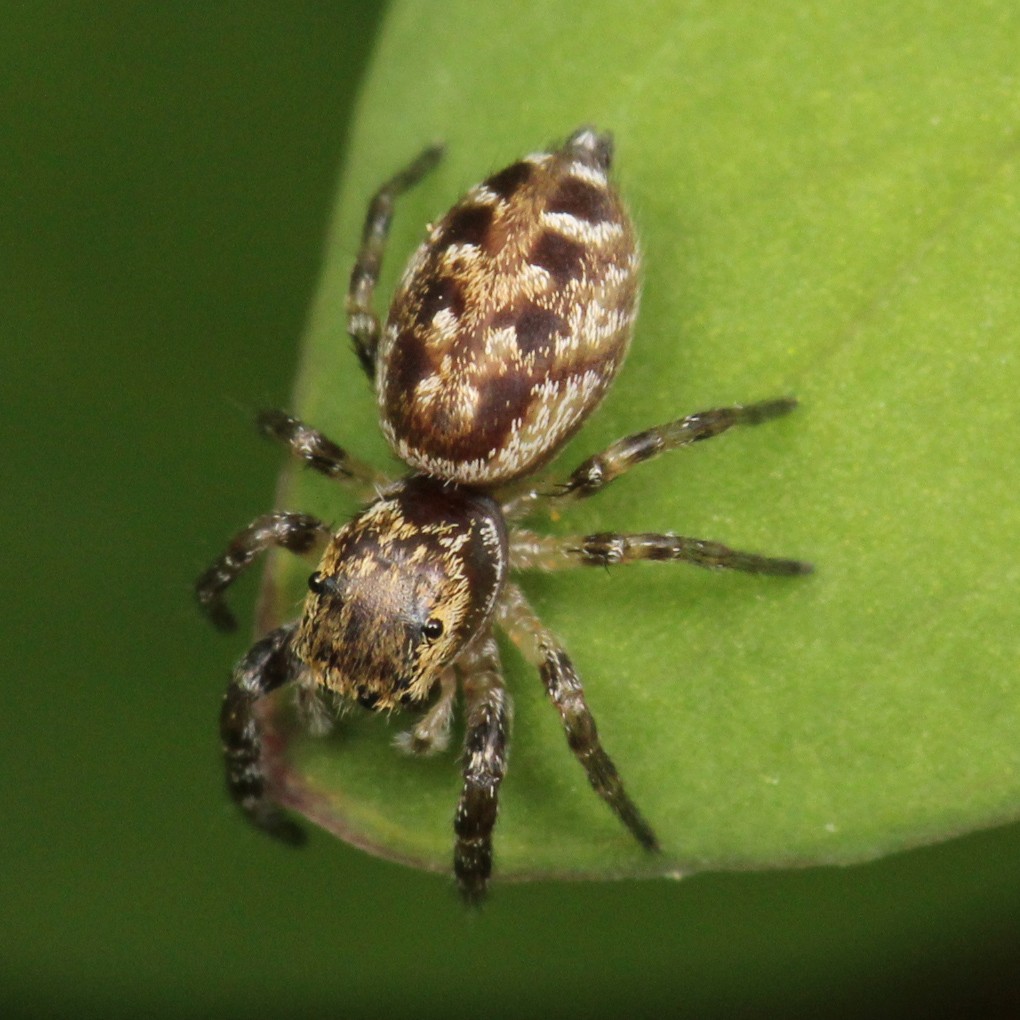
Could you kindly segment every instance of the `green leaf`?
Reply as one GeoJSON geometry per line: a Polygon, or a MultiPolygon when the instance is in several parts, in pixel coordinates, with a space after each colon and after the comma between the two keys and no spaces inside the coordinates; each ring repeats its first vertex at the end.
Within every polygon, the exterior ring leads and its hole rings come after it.
{"type": "MultiPolygon", "coordinates": [[[[497,836],[498,875],[617,875],[857,861],[1017,817],[1020,806],[1020,641],[1015,605],[1020,573],[1018,500],[1020,281],[1018,9],[1005,1],[967,4],[658,3],[521,3],[511,20],[496,6],[457,0],[440,6],[394,3],[362,95],[296,394],[296,411],[362,457],[395,470],[376,427],[374,400],[345,339],[344,292],[366,202],[374,187],[435,137],[449,144],[444,164],[399,204],[381,290],[381,305],[427,223],[484,175],[588,122],[616,133],[618,181],[640,227],[646,266],[643,305],[630,358],[606,402],[556,462],[554,478],[617,437],[695,410],[794,392],[802,404],[793,416],[645,464],[588,503],[571,508],[549,531],[668,530],[816,563],[811,579],[754,578],[658,564],[522,578],[529,598],[573,654],[608,751],[665,846],[661,857],[646,856],[588,788],[533,671],[507,646],[504,663],[517,714],[497,836]]],[[[353,713],[327,741],[294,736],[280,765],[284,799],[356,844],[425,867],[448,868],[460,769],[453,753],[423,762],[399,756],[388,743],[406,721],[353,713]]],[[[340,522],[356,508],[351,498],[318,477],[287,470],[281,503],[340,522]]],[[[309,566],[277,559],[274,617],[294,616],[309,566]]]]}

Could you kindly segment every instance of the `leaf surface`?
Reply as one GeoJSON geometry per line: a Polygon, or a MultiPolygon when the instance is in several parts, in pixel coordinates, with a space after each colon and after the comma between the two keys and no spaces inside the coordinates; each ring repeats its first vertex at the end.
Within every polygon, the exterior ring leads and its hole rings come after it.
{"type": "MultiPolygon", "coordinates": [[[[554,533],[666,530],[815,562],[817,575],[795,580],[720,574],[663,564],[522,578],[541,618],[563,638],[580,671],[606,746],[665,848],[660,858],[644,854],[588,788],[535,674],[506,646],[505,667],[517,714],[496,839],[499,876],[648,874],[860,860],[1016,818],[1020,807],[1018,553],[1020,234],[1018,12],[1007,3],[830,6],[788,1],[757,8],[731,2],[630,4],[522,3],[511,21],[494,6],[454,0],[441,6],[394,3],[361,98],[293,409],[356,454],[396,473],[375,422],[375,401],[345,338],[344,294],[367,200],[375,186],[436,137],[448,144],[444,164],[398,206],[380,292],[380,309],[427,223],[486,174],[588,122],[615,132],[618,182],[638,224],[646,259],[644,298],[631,355],[609,397],[552,468],[555,479],[615,438],[699,409],[795,393],[802,407],[787,419],[730,434],[643,466],[547,526],[554,533]]],[[[349,714],[329,740],[294,737],[286,749],[286,799],[355,843],[420,866],[447,869],[460,779],[455,753],[420,762],[398,755],[388,742],[409,720],[349,714]]],[[[312,474],[286,470],[280,503],[340,523],[357,508],[353,498],[312,474]]],[[[294,616],[310,566],[275,559],[272,618],[294,616]]]]}

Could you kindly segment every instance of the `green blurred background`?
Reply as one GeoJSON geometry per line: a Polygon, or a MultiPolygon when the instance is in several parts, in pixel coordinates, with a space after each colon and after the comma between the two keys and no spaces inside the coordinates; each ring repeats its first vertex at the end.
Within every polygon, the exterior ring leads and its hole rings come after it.
{"type": "Polygon", "coordinates": [[[1012,1015],[1020,1009],[1020,827],[997,830],[857,868],[781,874],[703,876],[687,882],[501,886],[483,914],[466,917],[446,880],[375,861],[319,834],[300,855],[272,846],[242,826],[222,794],[214,723],[228,663],[246,645],[243,633],[225,642],[202,624],[191,605],[190,583],[232,530],[268,504],[279,465],[278,452],[251,436],[252,408],[287,402],[354,99],[381,17],[377,3],[289,6],[266,3],[144,5],[0,2],[0,390],[2,394],[5,702],[0,718],[3,787],[0,796],[0,1013],[224,1015],[320,1010],[342,1015],[490,1013],[750,1015],[893,1014],[911,1005],[930,1014],[1012,1015]]]}

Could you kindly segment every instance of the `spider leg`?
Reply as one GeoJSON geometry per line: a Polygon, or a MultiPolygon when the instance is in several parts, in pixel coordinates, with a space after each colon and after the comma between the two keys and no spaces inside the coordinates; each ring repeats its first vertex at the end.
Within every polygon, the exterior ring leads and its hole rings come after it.
{"type": "Polygon", "coordinates": [[[360,247],[350,280],[347,299],[347,328],[360,362],[370,380],[375,378],[375,361],[380,332],[379,318],[372,306],[373,295],[379,277],[383,255],[393,215],[396,198],[423,178],[439,162],[443,149],[441,145],[432,145],[423,150],[413,162],[382,185],[371,200],[364,223],[360,247]]]}
{"type": "Polygon", "coordinates": [[[523,493],[510,500],[503,509],[510,520],[524,516],[538,502],[545,500],[556,502],[585,498],[595,494],[636,465],[666,452],[717,436],[737,425],[756,425],[787,414],[798,405],[794,397],[782,397],[747,405],[737,405],[699,412],[617,440],[601,452],[585,460],[552,493],[534,489],[523,493]]]}
{"type": "Polygon", "coordinates": [[[498,620],[527,659],[537,666],[549,697],[559,712],[566,734],[568,744],[584,769],[593,788],[612,809],[640,844],[649,851],[659,851],[659,843],[654,833],[626,792],[615,766],[602,746],[594,719],[587,704],[580,678],[560,642],[540,621],[517,585],[508,583],[498,610],[498,620]]]}
{"type": "Polygon", "coordinates": [[[444,671],[439,680],[440,694],[437,700],[410,730],[399,733],[394,737],[393,742],[398,749],[414,756],[427,757],[444,751],[449,744],[454,702],[457,687],[455,670],[449,668],[444,671]]]}
{"type": "Polygon", "coordinates": [[[301,681],[295,685],[295,703],[300,723],[303,729],[313,737],[324,737],[332,731],[336,720],[336,711],[334,703],[329,700],[328,695],[319,684],[309,677],[297,677],[301,681]]]}
{"type": "Polygon", "coordinates": [[[459,660],[466,708],[466,726],[462,791],[455,817],[454,870],[462,900],[471,905],[478,905],[484,898],[492,864],[492,833],[497,818],[499,789],[505,774],[511,713],[509,698],[504,687],[497,645],[491,631],[459,660]]]}
{"type": "Polygon", "coordinates": [[[261,760],[262,739],[254,707],[260,699],[278,687],[295,679],[301,668],[290,647],[296,628],[294,623],[273,631],[255,644],[238,664],[225,694],[220,717],[220,726],[227,787],[231,797],[253,825],[287,844],[299,845],[305,841],[305,832],[280,811],[266,796],[266,779],[261,760]]]}
{"type": "Polygon", "coordinates": [[[680,561],[711,569],[726,569],[758,574],[791,576],[809,574],[814,570],[810,563],[791,559],[769,557],[732,549],[718,542],[679,536],[673,534],[604,532],[581,536],[553,537],[516,529],[511,537],[510,554],[513,569],[534,569],[553,570],[578,566],[606,566],[643,561],[680,561]]]}
{"type": "Polygon", "coordinates": [[[354,457],[319,431],[278,409],[266,409],[259,412],[256,417],[257,426],[263,434],[286,445],[295,457],[305,462],[308,467],[332,479],[345,483],[352,482],[358,485],[366,495],[373,495],[376,490],[390,484],[390,479],[367,464],[354,457]]]}
{"type": "Polygon", "coordinates": [[[253,561],[258,554],[276,545],[298,554],[307,553],[330,538],[330,529],[315,517],[303,513],[277,512],[258,517],[247,527],[235,535],[227,549],[196,581],[195,592],[200,607],[208,616],[213,624],[222,631],[233,631],[236,627],[236,621],[223,599],[224,592],[253,561]]]}

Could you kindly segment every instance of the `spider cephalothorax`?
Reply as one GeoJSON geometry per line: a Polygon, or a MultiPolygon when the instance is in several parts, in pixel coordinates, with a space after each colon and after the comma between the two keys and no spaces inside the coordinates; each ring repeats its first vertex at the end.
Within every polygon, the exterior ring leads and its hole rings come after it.
{"type": "Polygon", "coordinates": [[[370,205],[348,296],[348,328],[362,366],[375,383],[383,433],[413,473],[393,483],[310,427],[277,410],[259,415],[259,426],[323,475],[380,492],[362,512],[336,532],[309,514],[277,512],[256,519],[197,582],[198,601],[221,629],[234,626],[222,593],[258,553],[271,546],[320,555],[300,620],[268,633],[237,665],[220,718],[230,794],[256,825],[285,840],[299,842],[301,830],[274,806],[266,785],[255,702],[282,684],[295,684],[314,724],[323,722],[315,697],[323,691],[373,710],[419,709],[419,719],[396,743],[410,753],[427,754],[446,748],[457,691],[463,695],[465,721],[464,785],[454,820],[454,872],[465,900],[479,902],[490,877],[499,788],[505,772],[510,712],[493,631],[505,630],[538,672],[591,784],[646,850],[658,850],[658,840],[629,796],[603,747],[576,672],[563,646],[535,615],[510,572],[666,559],[765,574],[803,574],[811,568],[802,562],[739,552],[713,542],[673,535],[604,533],[555,539],[524,529],[518,523],[543,504],[590,497],[639,462],[743,424],[757,424],[790,411],[796,402],[786,398],[701,412],[625,437],[584,462],[560,486],[504,493],[508,482],[519,482],[548,463],[601,400],[626,355],[637,307],[639,254],[633,225],[609,177],[612,139],[583,127],[555,149],[525,157],[474,187],[429,232],[400,281],[384,330],[371,305],[396,197],[436,164],[441,150],[433,146],[378,190],[370,205]]]}
{"type": "Polygon", "coordinates": [[[499,505],[487,495],[443,484],[425,476],[411,476],[368,507],[332,538],[313,577],[293,649],[314,683],[377,710],[424,703],[432,693],[437,677],[490,620],[507,572],[507,537],[499,505]]]}

